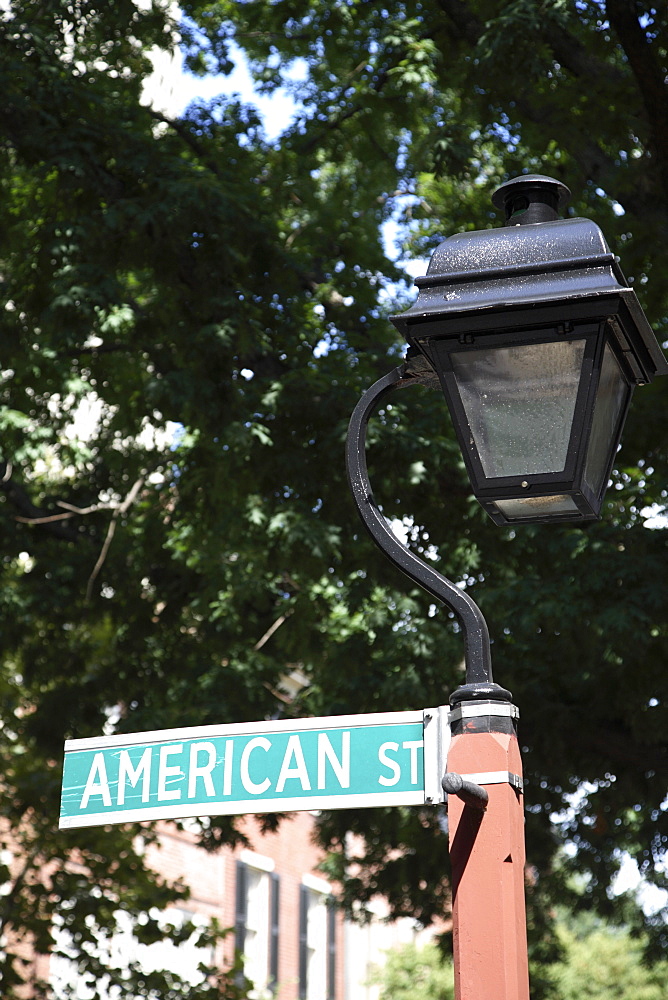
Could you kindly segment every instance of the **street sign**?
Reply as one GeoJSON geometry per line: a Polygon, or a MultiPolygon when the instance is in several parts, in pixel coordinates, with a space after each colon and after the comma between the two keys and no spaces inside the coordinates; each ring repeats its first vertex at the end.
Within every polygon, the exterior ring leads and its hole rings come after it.
{"type": "Polygon", "coordinates": [[[418,711],[259,722],[167,730],[66,741],[60,824],[61,829],[116,823],[197,816],[397,805],[422,805],[445,801],[440,781],[445,768],[445,753],[449,733],[446,708],[418,711]]]}

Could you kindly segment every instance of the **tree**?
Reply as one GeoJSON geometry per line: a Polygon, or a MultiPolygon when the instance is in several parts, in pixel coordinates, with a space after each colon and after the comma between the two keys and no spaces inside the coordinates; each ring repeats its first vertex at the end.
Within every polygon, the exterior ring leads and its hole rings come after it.
{"type": "MultiPolygon", "coordinates": [[[[532,983],[542,982],[544,991],[538,994],[534,985],[532,996],[544,996],[551,1000],[662,1000],[668,985],[668,963],[664,960],[650,967],[643,959],[643,942],[622,929],[609,927],[589,915],[574,921],[563,913],[556,927],[561,953],[558,960],[531,970],[532,983]]],[[[407,1000],[416,994],[429,1000],[449,1000],[453,995],[453,972],[451,960],[446,958],[435,942],[421,947],[409,944],[388,953],[386,964],[373,978],[380,986],[380,1000],[407,1000]]]]}
{"type": "MultiPolygon", "coordinates": [[[[267,143],[255,109],[225,95],[172,121],[140,103],[150,47],[174,47],[176,25],[167,3],[92,5],[83,0],[14,1],[2,21],[2,247],[2,548],[2,753],[6,786],[3,811],[34,871],[49,863],[58,874],[46,899],[27,878],[15,884],[3,917],[47,948],[49,920],[75,900],[71,926],[82,927],[85,903],[67,865],[73,837],[54,833],[63,738],[97,734],[108,724],[125,731],[262,718],[275,712],[280,675],[299,662],[311,684],[284,712],[313,715],[398,709],[443,703],[461,678],[461,641],[455,621],[395,573],[359,531],[343,478],[342,448],[348,417],[363,388],[398,363],[402,348],[386,318],[400,273],[384,253],[380,227],[398,217],[408,252],[423,254],[450,231],[496,224],[488,198],[497,182],[524,169],[555,173],[574,190],[573,210],[598,221],[627,269],[661,340],[667,336],[668,123],[665,118],[666,17],[627,0],[598,2],[443,0],[439,3],[184,2],[181,32],[193,71],[228,69],[234,40],[248,53],[259,85],[268,92],[285,83],[298,91],[300,114],[278,141],[267,143]],[[298,59],[304,80],[291,85],[287,75],[298,59]],[[85,411],[95,420],[94,434],[82,432],[85,411]]],[[[472,501],[454,436],[436,393],[384,407],[372,427],[370,465],[387,517],[410,520],[411,543],[468,586],[491,623],[496,675],[520,704],[525,755],[532,940],[548,943],[545,903],[570,898],[559,849],[566,837],[578,849],[566,867],[586,873],[587,892],[577,904],[610,914],[623,904],[608,891],[624,850],[659,885],[666,842],[666,529],[645,526],[666,507],[665,388],[659,383],[636,394],[601,524],[503,530],[491,525],[472,501]]],[[[321,837],[334,850],[347,901],[386,891],[394,910],[427,920],[448,907],[446,840],[435,812],[382,810],[324,816],[321,837]],[[366,836],[366,854],[354,877],[345,877],[347,829],[366,836]]],[[[150,888],[131,888],[136,866],[127,832],[116,829],[85,838],[84,861],[122,897],[148,910],[150,888]]],[[[230,822],[205,824],[202,840],[212,848],[235,835],[230,822]]],[[[98,926],[111,926],[114,915],[98,907],[98,926]]],[[[655,942],[666,947],[664,924],[657,916],[655,942]]]]}
{"type": "Polygon", "coordinates": [[[551,967],[554,1000],[612,1000],[661,1000],[668,986],[668,963],[664,960],[652,967],[643,962],[643,942],[618,929],[613,931],[604,927],[591,927],[583,933],[581,927],[574,929],[563,926],[559,932],[565,955],[563,961],[551,967]]]}
{"type": "Polygon", "coordinates": [[[436,943],[432,942],[420,947],[413,943],[404,945],[387,953],[385,965],[373,977],[373,982],[380,985],[380,1000],[409,1000],[417,994],[425,1000],[451,1000],[454,996],[454,983],[452,963],[445,960],[442,952],[436,943]]]}

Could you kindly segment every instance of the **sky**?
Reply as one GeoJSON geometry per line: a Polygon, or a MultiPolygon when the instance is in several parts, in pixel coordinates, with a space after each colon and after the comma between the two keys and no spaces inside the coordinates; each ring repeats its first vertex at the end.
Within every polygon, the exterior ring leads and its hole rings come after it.
{"type": "MultiPolygon", "coordinates": [[[[212,75],[198,78],[184,70],[182,54],[178,51],[172,55],[156,48],[152,56],[156,70],[144,89],[145,101],[168,116],[176,117],[182,114],[193,100],[199,99],[210,100],[222,93],[229,94],[238,93],[244,101],[255,105],[263,118],[268,138],[273,140],[288,126],[297,109],[294,100],[281,89],[271,96],[256,94],[246,59],[240,49],[233,48],[231,54],[236,67],[230,75],[212,75]]],[[[294,73],[300,73],[298,65],[294,73]]]]}

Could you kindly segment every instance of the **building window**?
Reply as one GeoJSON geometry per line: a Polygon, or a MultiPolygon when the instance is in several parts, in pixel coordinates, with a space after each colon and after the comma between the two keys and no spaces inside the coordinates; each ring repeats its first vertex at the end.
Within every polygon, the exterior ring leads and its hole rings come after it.
{"type": "Polygon", "coordinates": [[[277,992],[279,977],[279,928],[280,906],[280,876],[273,871],[270,876],[271,882],[270,905],[270,937],[269,960],[269,986],[272,993],[277,992]]]}
{"type": "Polygon", "coordinates": [[[299,929],[299,1000],[335,1000],[336,951],[336,912],[331,901],[329,886],[320,879],[305,877],[300,888],[299,929]]]}
{"type": "Polygon", "coordinates": [[[280,888],[280,878],[273,870],[273,862],[249,851],[243,851],[236,865],[236,901],[235,946],[243,955],[243,977],[254,984],[250,997],[264,997],[276,991],[279,971],[278,964],[280,888]]]}

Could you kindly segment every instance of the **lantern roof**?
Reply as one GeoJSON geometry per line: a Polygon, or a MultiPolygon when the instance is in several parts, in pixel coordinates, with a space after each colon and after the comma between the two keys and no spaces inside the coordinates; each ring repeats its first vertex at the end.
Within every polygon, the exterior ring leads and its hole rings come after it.
{"type": "MultiPolygon", "coordinates": [[[[390,319],[411,344],[419,348],[429,325],[429,336],[450,336],[481,332],[598,318],[615,322],[620,348],[627,356],[637,385],[652,381],[655,376],[668,373],[668,365],[635,294],[625,278],[599,227],[589,219],[578,218],[514,224],[512,216],[503,228],[459,233],[444,240],[433,253],[426,275],[415,280],[419,293],[415,304],[405,312],[390,319]],[[437,319],[439,331],[432,325],[437,319]]],[[[537,177],[523,179],[536,186],[537,177]]]]}

